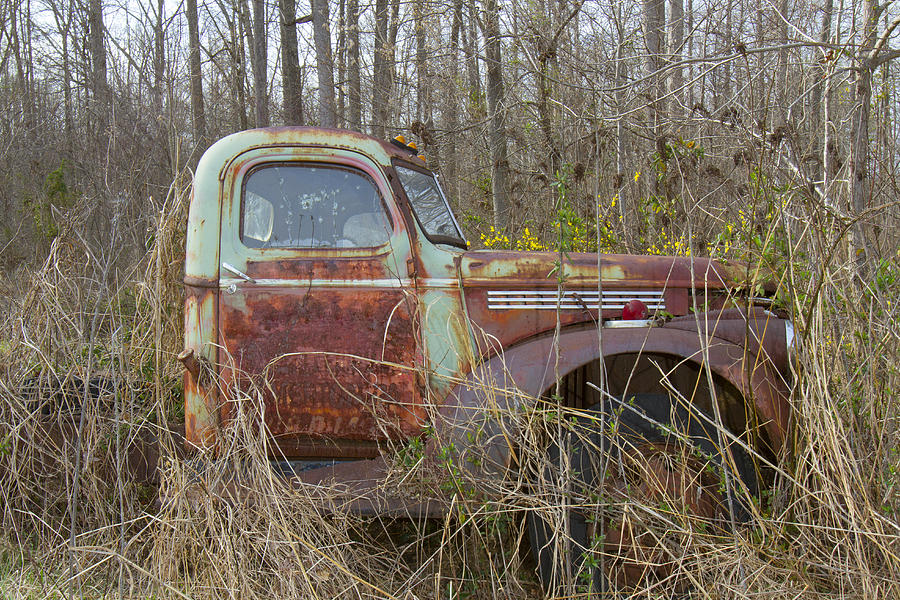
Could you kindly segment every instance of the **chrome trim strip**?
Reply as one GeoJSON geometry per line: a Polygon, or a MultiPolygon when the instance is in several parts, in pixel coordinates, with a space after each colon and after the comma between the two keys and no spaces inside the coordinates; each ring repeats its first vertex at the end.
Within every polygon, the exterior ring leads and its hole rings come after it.
{"type": "MultiPolygon", "coordinates": [[[[523,290],[519,291],[501,290],[490,290],[487,295],[492,296],[538,296],[545,297],[549,295],[555,298],[557,294],[557,290],[523,290]]],[[[621,296],[631,298],[646,296],[663,297],[663,291],[645,291],[613,290],[603,292],[603,297],[621,296]]],[[[598,294],[596,291],[586,290],[568,290],[564,292],[564,296],[592,297],[596,298],[598,294]]]]}
{"type": "Polygon", "coordinates": [[[617,329],[622,328],[647,328],[655,325],[655,321],[651,319],[646,319],[644,320],[608,320],[604,321],[603,326],[605,328],[617,329]]]}
{"type": "MultiPolygon", "coordinates": [[[[528,309],[539,310],[555,310],[558,302],[561,310],[597,310],[600,303],[597,291],[564,291],[561,300],[556,290],[489,290],[487,294],[488,308],[492,310],[528,309]]],[[[606,310],[621,309],[632,299],[638,299],[645,303],[649,310],[665,310],[666,306],[665,299],[662,291],[633,290],[613,290],[602,292],[602,308],[606,310]]]]}
{"type": "MultiPolygon", "coordinates": [[[[527,309],[536,310],[556,310],[556,303],[552,304],[513,304],[489,305],[488,308],[492,310],[527,309]]],[[[560,310],[581,310],[585,309],[592,310],[597,310],[597,303],[586,303],[582,304],[560,304],[560,310]]],[[[649,310],[665,310],[665,303],[645,303],[649,310]]],[[[603,310],[621,309],[625,307],[625,303],[618,304],[604,303],[603,310]]]]}
{"type": "Polygon", "coordinates": [[[797,349],[795,345],[796,341],[795,336],[795,330],[792,321],[786,319],[784,322],[785,323],[786,345],[789,357],[793,357],[795,354],[797,349]]]}
{"type": "MultiPolygon", "coordinates": [[[[413,281],[408,278],[344,280],[298,279],[277,279],[254,279],[255,287],[295,287],[299,288],[322,287],[335,288],[352,287],[397,289],[413,287],[413,281]]],[[[219,288],[226,289],[232,285],[246,283],[243,279],[222,277],[219,282],[219,288]]]]}

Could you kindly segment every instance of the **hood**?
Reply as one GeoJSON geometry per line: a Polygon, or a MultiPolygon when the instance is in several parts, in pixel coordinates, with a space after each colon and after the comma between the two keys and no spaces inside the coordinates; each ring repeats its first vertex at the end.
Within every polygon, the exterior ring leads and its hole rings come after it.
{"type": "MultiPolygon", "coordinates": [[[[729,263],[707,258],[604,254],[599,257],[604,288],[671,288],[730,289],[739,287],[748,279],[748,265],[740,263],[729,263]]],[[[461,274],[464,284],[479,285],[524,285],[557,288],[556,265],[559,257],[557,253],[476,250],[464,253],[461,262],[461,274]]],[[[564,256],[563,278],[566,288],[596,288],[598,281],[598,253],[569,253],[564,256]]]]}
{"type": "Polygon", "coordinates": [[[602,276],[602,303],[598,289],[598,255],[594,253],[569,253],[564,257],[562,279],[563,297],[558,299],[557,253],[478,250],[464,253],[458,262],[469,319],[476,329],[499,341],[504,347],[526,338],[551,331],[556,327],[558,307],[561,326],[596,324],[601,306],[603,319],[621,319],[624,305],[635,298],[644,302],[652,316],[678,317],[688,314],[693,303],[691,295],[696,294],[697,305],[710,309],[725,307],[728,292],[745,286],[751,272],[746,264],[728,263],[707,258],[623,255],[599,255],[602,276]]]}

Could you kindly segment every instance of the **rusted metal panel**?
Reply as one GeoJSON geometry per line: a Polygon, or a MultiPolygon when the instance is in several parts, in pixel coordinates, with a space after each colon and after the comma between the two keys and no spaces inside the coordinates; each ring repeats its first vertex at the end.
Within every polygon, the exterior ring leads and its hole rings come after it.
{"type": "Polygon", "coordinates": [[[702,313],[696,317],[692,315],[673,319],[666,327],[690,331],[697,331],[729,341],[734,344],[747,348],[749,355],[757,361],[767,360],[782,372],[787,373],[789,368],[785,321],[766,309],[758,308],[749,309],[743,308],[732,308],[702,313]]]}
{"type": "MultiPolygon", "coordinates": [[[[160,443],[171,435],[172,447],[176,457],[184,456],[184,425],[180,423],[163,424],[165,431],[159,425],[153,424],[138,426],[122,423],[121,435],[122,478],[130,482],[145,484],[159,484],[159,458],[162,449],[160,443]]],[[[21,441],[17,446],[21,448],[28,448],[27,460],[31,461],[34,468],[48,477],[58,474],[63,465],[60,461],[61,457],[74,455],[78,438],[78,414],[70,414],[64,419],[38,422],[20,429],[21,441]]],[[[99,457],[101,473],[113,480],[116,476],[114,464],[99,457]]],[[[85,452],[90,441],[82,440],[82,447],[76,451],[85,452]]]]}
{"type": "Polygon", "coordinates": [[[218,424],[217,412],[219,402],[214,373],[208,365],[214,365],[217,359],[216,340],[216,297],[219,291],[206,285],[185,285],[185,348],[190,350],[201,367],[197,375],[186,369],[184,377],[185,423],[185,438],[189,444],[199,447],[209,447],[213,442],[218,424]]]}
{"type": "MultiPolygon", "coordinates": [[[[746,278],[746,266],[732,265],[710,259],[658,256],[604,255],[602,262],[602,278],[605,286],[644,288],[680,287],[689,288],[693,285],[701,289],[705,287],[722,289],[746,278]]],[[[467,285],[510,285],[556,282],[557,275],[553,270],[559,258],[558,254],[546,252],[482,251],[466,252],[461,264],[461,273],[467,285]]],[[[568,253],[564,261],[562,276],[568,289],[596,288],[598,269],[597,255],[592,253],[568,253]]]]}
{"type": "MultiPolygon", "coordinates": [[[[441,419],[436,424],[436,439],[445,445],[452,441],[462,455],[477,453],[484,468],[502,471],[511,449],[498,421],[505,413],[496,411],[497,405],[511,411],[519,404],[544,393],[555,381],[555,346],[560,349],[558,368],[561,375],[599,358],[598,335],[595,329],[571,329],[563,332],[557,347],[551,336],[546,335],[515,346],[478,366],[470,377],[455,389],[440,410],[441,419]],[[471,434],[474,426],[486,432],[478,447],[472,447],[471,434]]],[[[680,356],[697,364],[703,364],[702,343],[708,346],[709,367],[711,371],[728,382],[753,404],[776,452],[784,445],[790,412],[787,387],[769,360],[750,366],[741,347],[723,339],[714,337],[703,340],[696,332],[663,328],[644,329],[612,329],[603,331],[603,356],[640,353],[680,356]]]]}
{"type": "Polygon", "coordinates": [[[272,279],[283,280],[292,279],[307,283],[315,281],[323,282],[336,281],[369,281],[394,279],[399,282],[403,278],[400,274],[392,272],[385,260],[387,252],[374,256],[370,248],[354,249],[360,256],[346,256],[347,249],[341,249],[341,256],[323,256],[321,250],[303,252],[298,250],[291,259],[273,260],[247,260],[246,273],[254,279],[272,279]]]}
{"type": "MultiPolygon", "coordinates": [[[[466,253],[461,260],[461,271],[469,315],[475,328],[497,339],[503,348],[555,328],[557,321],[556,310],[547,310],[557,294],[555,267],[558,255],[554,253],[541,253],[479,251],[466,253]],[[543,302],[498,303],[497,297],[515,292],[523,298],[536,295],[547,296],[543,302]]],[[[728,265],[708,259],[691,259],[680,257],[605,255],[602,262],[603,286],[603,319],[619,319],[622,314],[621,302],[635,297],[651,305],[650,314],[685,315],[688,310],[690,288],[724,290],[733,286],[743,272],[742,267],[728,265]]],[[[596,324],[598,317],[597,254],[570,253],[565,261],[562,275],[564,300],[558,317],[563,327],[579,323],[596,324]]]]}
{"type": "MultiPolygon", "coordinates": [[[[517,309],[493,310],[488,307],[488,289],[481,287],[470,287],[466,286],[466,303],[473,326],[477,332],[498,340],[499,346],[504,348],[543,332],[555,329],[557,316],[555,311],[531,309],[517,309]]],[[[582,322],[597,323],[597,311],[584,308],[561,311],[558,317],[562,326],[567,326],[582,322]]],[[[557,288],[545,288],[554,293],[557,288]]],[[[617,316],[621,317],[621,308],[617,316]]]]}
{"type": "MultiPolygon", "coordinates": [[[[223,177],[221,253],[223,262],[248,278],[223,274],[219,282],[219,337],[222,348],[222,384],[263,393],[267,425],[276,444],[274,451],[289,458],[322,457],[353,458],[375,456],[380,440],[406,438],[419,433],[426,420],[416,371],[421,370],[422,358],[418,353],[416,296],[406,268],[411,252],[401,216],[374,155],[382,162],[390,161],[390,150],[361,135],[290,129],[263,132],[269,137],[238,156],[223,177]],[[306,163],[338,165],[365,173],[380,191],[392,225],[389,242],[377,248],[253,248],[245,246],[239,238],[241,186],[250,170],[269,164],[289,165],[306,163]]],[[[226,422],[234,413],[234,403],[224,403],[220,417],[226,422]]]]}
{"type": "MultiPolygon", "coordinates": [[[[323,436],[323,452],[315,455],[335,455],[327,440],[348,439],[370,441],[408,436],[418,432],[424,422],[422,408],[416,401],[414,361],[415,347],[412,322],[403,291],[395,290],[273,288],[263,290],[248,284],[221,296],[221,332],[224,349],[230,354],[234,367],[225,369],[226,382],[245,373],[251,378],[256,377],[265,394],[267,424],[276,439],[292,435],[323,436]]],[[[225,403],[222,419],[228,420],[231,406],[225,403]]]]}

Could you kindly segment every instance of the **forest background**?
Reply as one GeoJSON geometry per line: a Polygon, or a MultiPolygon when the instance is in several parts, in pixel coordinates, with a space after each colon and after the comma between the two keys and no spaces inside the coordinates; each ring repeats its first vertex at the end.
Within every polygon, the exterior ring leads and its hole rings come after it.
{"type": "MultiPolygon", "coordinates": [[[[695,541],[680,566],[709,597],[897,597],[900,593],[898,338],[898,74],[900,6],[873,1],[616,0],[375,0],[374,5],[354,0],[210,0],[204,1],[0,0],[0,310],[4,316],[0,339],[0,489],[3,493],[0,586],[3,594],[213,596],[224,590],[246,597],[324,594],[498,597],[538,592],[520,553],[509,549],[522,527],[502,506],[469,524],[427,536],[388,541],[350,518],[325,519],[284,499],[224,519],[213,499],[176,514],[157,512],[155,493],[121,477],[123,450],[142,430],[179,417],[180,273],[191,170],[208,144],[235,130],[285,124],[348,127],[386,139],[400,133],[415,141],[446,187],[473,247],[712,255],[766,265],[780,283],[779,306],[790,313],[802,338],[793,390],[795,442],[753,528],[725,539],[695,541]],[[106,405],[84,406],[78,444],[59,442],[51,461],[28,445],[42,427],[22,385],[33,378],[86,378],[98,370],[116,375],[131,391],[111,417],[106,405]]],[[[170,487],[191,477],[173,461],[164,479],[170,487]]]]}

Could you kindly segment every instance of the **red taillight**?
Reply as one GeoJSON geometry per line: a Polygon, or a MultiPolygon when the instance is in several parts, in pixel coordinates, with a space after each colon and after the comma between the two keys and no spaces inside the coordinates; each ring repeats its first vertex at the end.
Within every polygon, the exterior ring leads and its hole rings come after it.
{"type": "Polygon", "coordinates": [[[649,311],[646,305],[641,301],[637,299],[632,299],[623,307],[622,316],[622,320],[642,320],[647,319],[649,315],[649,311]]]}

